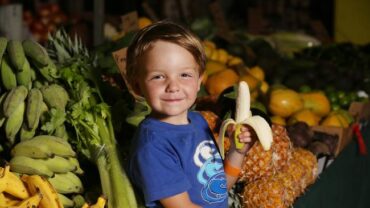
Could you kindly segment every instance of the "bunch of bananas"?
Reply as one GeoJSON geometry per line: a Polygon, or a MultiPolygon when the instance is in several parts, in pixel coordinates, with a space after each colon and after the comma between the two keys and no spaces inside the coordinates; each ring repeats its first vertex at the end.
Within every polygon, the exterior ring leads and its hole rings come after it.
{"type": "MultiPolygon", "coordinates": [[[[4,129],[6,141],[0,141],[11,149],[10,170],[22,176],[22,180],[27,184],[36,181],[46,187],[53,187],[55,193],[51,194],[49,189],[45,189],[48,194],[41,193],[40,207],[81,207],[85,200],[73,200],[84,191],[83,185],[78,175],[83,173],[74,151],[68,141],[68,134],[64,125],[65,117],[65,108],[69,99],[68,93],[62,86],[52,82],[57,76],[57,69],[44,48],[36,42],[31,40],[9,40],[0,36],[0,79],[1,83],[0,104],[0,128],[4,129]],[[49,194],[51,198],[47,199],[49,194]]],[[[37,198],[36,193],[29,191],[33,198],[37,198]]],[[[25,197],[19,199],[29,199],[25,197]]]]}
{"type": "MultiPolygon", "coordinates": [[[[11,170],[19,174],[33,175],[43,176],[55,189],[59,199],[64,206],[65,207],[75,207],[75,201],[66,195],[78,194],[84,191],[83,185],[80,179],[77,175],[79,174],[83,174],[83,170],[80,168],[79,163],[76,157],[76,154],[69,143],[64,139],[59,137],[47,135],[38,135],[28,140],[22,141],[16,144],[11,151],[11,155],[12,157],[9,163],[11,170]]],[[[51,208],[55,206],[47,206],[51,208]]]]}

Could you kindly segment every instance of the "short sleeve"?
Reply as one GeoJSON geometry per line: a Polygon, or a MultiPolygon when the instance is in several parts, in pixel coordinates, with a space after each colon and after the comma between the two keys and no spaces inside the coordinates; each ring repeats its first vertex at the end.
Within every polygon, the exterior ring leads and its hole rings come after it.
{"type": "Polygon", "coordinates": [[[147,205],[151,205],[157,200],[181,193],[187,191],[191,186],[175,154],[170,145],[157,139],[152,142],[146,143],[144,147],[140,147],[134,156],[131,161],[131,169],[136,185],[140,187],[144,195],[145,201],[147,205]]]}

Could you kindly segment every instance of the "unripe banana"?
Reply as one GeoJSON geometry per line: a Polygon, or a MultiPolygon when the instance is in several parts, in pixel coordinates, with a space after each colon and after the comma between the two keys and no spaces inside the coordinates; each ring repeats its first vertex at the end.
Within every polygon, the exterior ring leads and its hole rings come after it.
{"type": "Polygon", "coordinates": [[[243,148],[244,144],[240,143],[238,137],[240,133],[240,129],[242,125],[247,125],[253,128],[256,133],[259,140],[264,150],[269,150],[273,141],[272,132],[271,128],[265,119],[260,116],[252,116],[250,109],[250,93],[249,88],[247,83],[242,80],[239,84],[237,94],[236,104],[235,121],[232,119],[226,119],[222,124],[220,129],[219,138],[219,143],[221,147],[220,150],[222,157],[224,157],[224,137],[227,127],[231,124],[235,124],[235,131],[234,138],[235,144],[237,149],[243,148]]]}
{"type": "Polygon", "coordinates": [[[3,93],[0,97],[0,125],[1,128],[4,123],[6,119],[6,118],[2,110],[1,109],[3,109],[3,104],[6,97],[7,93],[3,93]]]}
{"type": "Polygon", "coordinates": [[[76,152],[72,149],[71,145],[65,139],[54,136],[46,135],[39,135],[27,141],[28,142],[31,144],[43,144],[48,146],[52,153],[54,153],[56,155],[63,157],[74,157],[76,156],[76,152]]]}
{"type": "Polygon", "coordinates": [[[31,194],[35,194],[39,192],[41,193],[43,197],[40,203],[40,207],[43,208],[63,208],[63,206],[59,199],[56,191],[54,188],[47,179],[44,178],[39,175],[32,175],[30,176],[26,175],[22,175],[21,179],[25,182],[31,194]]]}
{"type": "Polygon", "coordinates": [[[47,52],[43,46],[42,46],[38,43],[37,42],[30,39],[27,39],[22,41],[22,45],[26,56],[30,58],[37,66],[41,66],[41,67],[45,66],[49,63],[50,59],[47,52]]]}
{"type": "Polygon", "coordinates": [[[0,167],[0,169],[3,169],[4,177],[6,181],[6,187],[1,191],[9,194],[20,199],[25,199],[30,197],[30,196],[24,184],[16,174],[10,171],[10,166],[8,165],[4,168],[0,167]]]}
{"type": "Polygon", "coordinates": [[[68,157],[69,162],[73,164],[73,165],[77,167],[73,172],[79,175],[83,175],[84,173],[85,172],[81,169],[78,159],[74,157],[68,157]]]}
{"type": "Polygon", "coordinates": [[[23,65],[26,59],[22,44],[19,40],[9,40],[7,46],[7,52],[9,56],[11,64],[12,64],[17,71],[22,71],[23,69],[23,65]]]}
{"type": "Polygon", "coordinates": [[[13,113],[21,103],[23,103],[26,98],[28,93],[28,89],[24,86],[18,86],[12,89],[11,89],[4,101],[3,106],[3,111],[5,116],[8,117],[13,113]]]}
{"type": "Polygon", "coordinates": [[[8,39],[5,37],[0,37],[0,61],[1,61],[7,47],[8,39]]]}
{"type": "Polygon", "coordinates": [[[58,156],[54,156],[53,158],[43,159],[39,159],[40,161],[46,165],[49,169],[55,173],[64,173],[77,170],[77,166],[72,162],[68,159],[58,156]]]}
{"type": "Polygon", "coordinates": [[[64,207],[65,208],[74,207],[75,205],[74,201],[66,196],[62,194],[58,193],[59,200],[60,200],[64,207]]]}
{"type": "Polygon", "coordinates": [[[43,100],[42,94],[40,90],[34,88],[29,91],[27,99],[27,106],[26,117],[27,125],[29,129],[33,129],[37,128],[40,119],[41,113],[42,108],[41,108],[43,100]]]}
{"type": "Polygon", "coordinates": [[[52,85],[48,85],[41,88],[41,92],[42,92],[45,103],[51,108],[55,108],[64,111],[66,106],[69,99],[69,96],[67,92],[62,86],[55,84],[50,84],[52,85]]]}
{"type": "Polygon", "coordinates": [[[9,64],[8,57],[6,56],[4,56],[1,61],[0,70],[2,85],[3,85],[5,89],[10,90],[15,87],[17,86],[16,74],[15,73],[9,64]]]}
{"type": "Polygon", "coordinates": [[[22,71],[17,72],[16,75],[17,85],[22,85],[26,87],[29,87],[29,85],[31,82],[31,70],[29,62],[28,63],[27,58],[24,62],[22,71]]]}
{"type": "Polygon", "coordinates": [[[55,136],[68,140],[68,133],[66,129],[64,124],[60,125],[56,128],[54,132],[54,136],[55,136]]]}
{"type": "Polygon", "coordinates": [[[65,194],[78,193],[82,193],[83,191],[83,186],[81,181],[78,176],[71,172],[66,172],[68,173],[57,173],[52,177],[48,178],[49,182],[51,183],[58,193],[65,194]]]}
{"type": "Polygon", "coordinates": [[[20,156],[23,156],[33,158],[43,159],[50,158],[55,156],[54,154],[49,147],[49,146],[43,143],[30,142],[32,139],[24,141],[23,141],[15,145],[11,151],[12,158],[13,157],[20,156]]]}
{"type": "Polygon", "coordinates": [[[72,199],[75,205],[75,207],[82,207],[83,205],[86,201],[84,197],[80,194],[76,194],[72,196],[72,199]]]}
{"type": "Polygon", "coordinates": [[[5,131],[6,137],[10,143],[10,144],[14,144],[15,140],[15,138],[17,134],[21,128],[23,121],[25,109],[25,103],[23,102],[21,103],[20,103],[13,113],[7,119],[5,125],[5,131]]]}
{"type": "Polygon", "coordinates": [[[25,123],[24,121],[20,130],[20,141],[25,141],[30,139],[34,137],[36,132],[36,129],[29,129],[25,123]]]}
{"type": "Polygon", "coordinates": [[[32,196],[26,199],[25,199],[19,203],[15,206],[11,206],[7,208],[34,208],[39,207],[39,205],[43,197],[41,193],[37,193],[32,196]]]}
{"type": "Polygon", "coordinates": [[[31,157],[20,156],[16,156],[11,159],[9,163],[12,171],[23,174],[35,175],[39,175],[48,177],[52,177],[55,173],[49,169],[44,163],[37,159],[29,158],[31,157]]]}

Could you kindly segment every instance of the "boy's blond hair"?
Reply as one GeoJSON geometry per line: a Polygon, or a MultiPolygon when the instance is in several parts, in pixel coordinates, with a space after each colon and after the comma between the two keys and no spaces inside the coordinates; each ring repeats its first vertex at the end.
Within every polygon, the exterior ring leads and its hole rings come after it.
{"type": "Polygon", "coordinates": [[[166,41],[176,44],[182,47],[191,53],[199,67],[199,75],[203,74],[206,62],[206,58],[202,44],[198,38],[192,33],[188,30],[178,24],[168,21],[159,21],[140,30],[135,36],[127,50],[126,69],[126,75],[128,82],[132,87],[135,81],[138,76],[139,64],[139,59],[151,46],[155,42],[159,40],[166,41]]]}

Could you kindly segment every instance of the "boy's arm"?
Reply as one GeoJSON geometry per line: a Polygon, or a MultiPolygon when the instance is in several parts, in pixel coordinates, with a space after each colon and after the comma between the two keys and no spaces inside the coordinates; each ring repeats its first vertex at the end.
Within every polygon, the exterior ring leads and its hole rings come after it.
{"type": "Polygon", "coordinates": [[[184,192],[179,194],[165,198],[161,199],[160,202],[165,208],[201,208],[201,206],[195,204],[191,201],[189,196],[187,192],[184,192]]]}
{"type": "MultiPolygon", "coordinates": [[[[245,155],[253,145],[256,140],[256,138],[252,136],[252,132],[251,131],[248,127],[244,126],[240,128],[241,132],[238,136],[239,140],[239,142],[244,143],[244,147],[241,149],[236,149],[234,140],[232,138],[231,141],[231,146],[228,153],[225,157],[224,163],[224,167],[228,166],[232,169],[238,169],[240,172],[244,158],[245,155]]],[[[225,172],[227,183],[227,189],[230,190],[233,186],[237,180],[239,176],[239,174],[234,174],[236,175],[231,174],[226,171],[225,172]]],[[[228,129],[227,134],[228,132],[230,138],[234,137],[235,130],[235,126],[230,126],[228,129]]]]}

